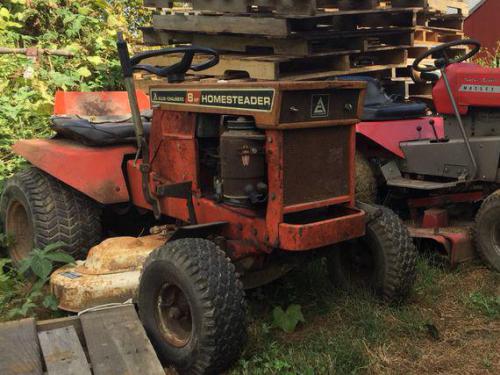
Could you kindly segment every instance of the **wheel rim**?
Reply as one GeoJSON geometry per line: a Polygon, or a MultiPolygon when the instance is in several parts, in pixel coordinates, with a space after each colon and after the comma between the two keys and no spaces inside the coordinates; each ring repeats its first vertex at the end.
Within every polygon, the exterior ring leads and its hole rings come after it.
{"type": "Polygon", "coordinates": [[[27,258],[32,250],[34,245],[34,235],[33,226],[26,209],[22,203],[16,200],[13,200],[8,207],[6,217],[6,231],[8,235],[13,236],[13,243],[8,246],[9,255],[15,262],[19,262],[23,259],[27,258]]]}
{"type": "Polygon", "coordinates": [[[355,287],[366,287],[368,286],[373,287],[373,283],[376,267],[373,252],[369,244],[364,241],[358,241],[360,240],[351,242],[341,254],[342,266],[350,284],[355,287]]]}
{"type": "Polygon", "coordinates": [[[159,293],[157,306],[161,332],[165,340],[172,345],[179,348],[187,345],[192,335],[193,328],[191,310],[186,296],[182,290],[176,285],[167,283],[163,285],[159,293]]]}

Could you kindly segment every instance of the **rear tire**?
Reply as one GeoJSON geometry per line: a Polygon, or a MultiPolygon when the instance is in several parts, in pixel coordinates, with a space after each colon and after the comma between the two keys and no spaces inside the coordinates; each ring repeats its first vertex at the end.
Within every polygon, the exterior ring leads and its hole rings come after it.
{"type": "Polygon", "coordinates": [[[376,177],[372,166],[369,160],[365,156],[358,152],[356,155],[356,200],[365,203],[376,203],[377,199],[378,191],[378,186],[376,177]]]}
{"type": "Polygon", "coordinates": [[[349,241],[340,245],[336,249],[332,249],[328,257],[328,271],[333,282],[341,288],[348,289],[359,287],[371,289],[379,296],[388,302],[400,301],[408,295],[414,283],[416,275],[416,268],[417,250],[404,224],[390,209],[380,207],[369,215],[365,236],[359,239],[349,241]]]}
{"type": "Polygon", "coordinates": [[[474,237],[476,248],[480,256],[487,264],[491,268],[500,273],[500,190],[498,190],[492,194],[482,203],[481,207],[476,216],[476,222],[474,232],[474,237]]]}
{"type": "Polygon", "coordinates": [[[234,266],[219,247],[212,242],[202,239],[181,239],[169,243],[154,251],[146,260],[140,280],[138,299],[139,314],[144,326],[164,365],[173,365],[180,374],[220,374],[229,368],[238,358],[246,338],[245,312],[246,308],[242,283],[238,279],[234,266]]]}
{"type": "Polygon", "coordinates": [[[18,173],[6,182],[5,188],[0,201],[0,216],[4,227],[4,231],[12,240],[7,249],[10,256],[15,264],[28,257],[33,248],[42,248],[53,243],[60,242],[64,244],[61,250],[74,256],[86,254],[90,248],[99,242],[101,238],[101,210],[98,204],[38,169],[32,167],[24,171],[18,173]]]}

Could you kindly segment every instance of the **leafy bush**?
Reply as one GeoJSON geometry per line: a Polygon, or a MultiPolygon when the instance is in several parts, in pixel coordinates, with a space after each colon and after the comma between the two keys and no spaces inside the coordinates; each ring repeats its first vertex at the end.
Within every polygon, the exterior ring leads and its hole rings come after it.
{"type": "Polygon", "coordinates": [[[21,160],[13,155],[10,150],[12,143],[16,140],[22,138],[43,137],[49,135],[48,118],[52,112],[54,94],[56,90],[69,90],[88,91],[121,89],[121,82],[115,44],[117,30],[122,30],[128,33],[129,38],[139,38],[138,27],[147,23],[148,12],[142,8],[142,0],[123,1],[119,0],[83,0],[79,1],[57,0],[3,0],[0,6],[0,47],[21,48],[34,47],[51,50],[64,50],[72,53],[73,57],[42,55],[35,61],[25,55],[13,54],[0,54],[0,149],[0,180],[10,175],[20,166],[21,160]]]}
{"type": "MultiPolygon", "coordinates": [[[[18,139],[46,137],[50,135],[49,118],[53,111],[53,100],[56,90],[94,91],[101,90],[116,90],[122,88],[118,59],[116,53],[116,32],[120,30],[125,32],[129,40],[139,40],[138,27],[148,23],[148,12],[142,8],[142,0],[82,0],[78,1],[60,0],[2,0],[0,4],[0,47],[13,49],[35,47],[39,50],[62,50],[70,53],[71,57],[41,54],[35,59],[22,54],[0,54],[0,195],[3,187],[3,180],[11,175],[22,166],[23,160],[11,153],[11,146],[18,139]]],[[[55,263],[72,261],[52,247],[34,250],[32,257],[22,265],[21,272],[15,271],[8,260],[0,259],[0,314],[6,309],[10,316],[25,316],[32,313],[38,303],[49,309],[57,305],[54,297],[45,293],[46,283],[55,263]],[[28,269],[38,278],[33,285],[21,275],[28,269]]],[[[0,230],[0,252],[7,245],[8,239],[0,230]]]]}
{"type": "Polygon", "coordinates": [[[41,306],[52,311],[56,311],[58,303],[56,297],[49,292],[47,285],[50,279],[50,275],[58,265],[63,264],[73,263],[74,259],[69,255],[59,251],[63,243],[56,243],[47,246],[43,249],[34,249],[28,258],[22,261],[20,266],[16,268],[12,266],[11,260],[7,259],[0,259],[0,315],[6,314],[7,318],[25,317],[34,314],[35,310],[41,306]]]}

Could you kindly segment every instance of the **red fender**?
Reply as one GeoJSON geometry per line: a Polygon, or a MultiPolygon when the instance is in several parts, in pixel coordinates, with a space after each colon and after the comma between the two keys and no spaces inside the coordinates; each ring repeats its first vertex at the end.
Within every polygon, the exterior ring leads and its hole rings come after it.
{"type": "Polygon", "coordinates": [[[27,160],[35,166],[82,193],[103,204],[108,204],[128,202],[130,198],[122,168],[125,155],[135,155],[136,147],[129,145],[124,145],[108,147],[92,147],[84,146],[72,141],[55,139],[19,140],[13,147],[13,151],[27,160]]]}
{"type": "Polygon", "coordinates": [[[444,137],[444,122],[442,117],[425,117],[415,119],[377,122],[362,122],[357,124],[357,133],[361,134],[392,153],[401,158],[405,158],[400,146],[400,142],[422,139],[434,139],[435,135],[432,127],[429,122],[434,119],[437,134],[439,138],[444,137]]]}

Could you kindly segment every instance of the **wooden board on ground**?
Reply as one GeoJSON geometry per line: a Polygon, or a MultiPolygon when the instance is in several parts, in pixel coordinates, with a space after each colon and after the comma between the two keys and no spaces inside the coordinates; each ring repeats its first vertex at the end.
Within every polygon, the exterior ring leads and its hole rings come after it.
{"type": "Polygon", "coordinates": [[[112,309],[97,311],[90,314],[85,314],[80,317],[87,345],[90,358],[92,362],[94,375],[108,375],[137,374],[160,375],[165,373],[148,338],[133,306],[122,309],[119,315],[112,309]]]}
{"type": "Polygon", "coordinates": [[[165,372],[152,346],[132,305],[128,305],[99,311],[88,312],[80,317],[76,316],[39,322],[29,319],[4,323],[0,323],[0,375],[7,375],[113,375],[138,374],[164,375],[165,372]]]}
{"type": "Polygon", "coordinates": [[[67,327],[59,328],[47,331],[43,331],[38,334],[41,347],[47,370],[48,375],[91,375],[90,367],[79,339],[75,329],[72,325],[67,327]]]}
{"type": "Polygon", "coordinates": [[[0,374],[5,375],[43,375],[42,364],[40,356],[40,350],[37,335],[36,327],[34,319],[23,319],[25,320],[14,321],[0,324],[0,374]]]}

